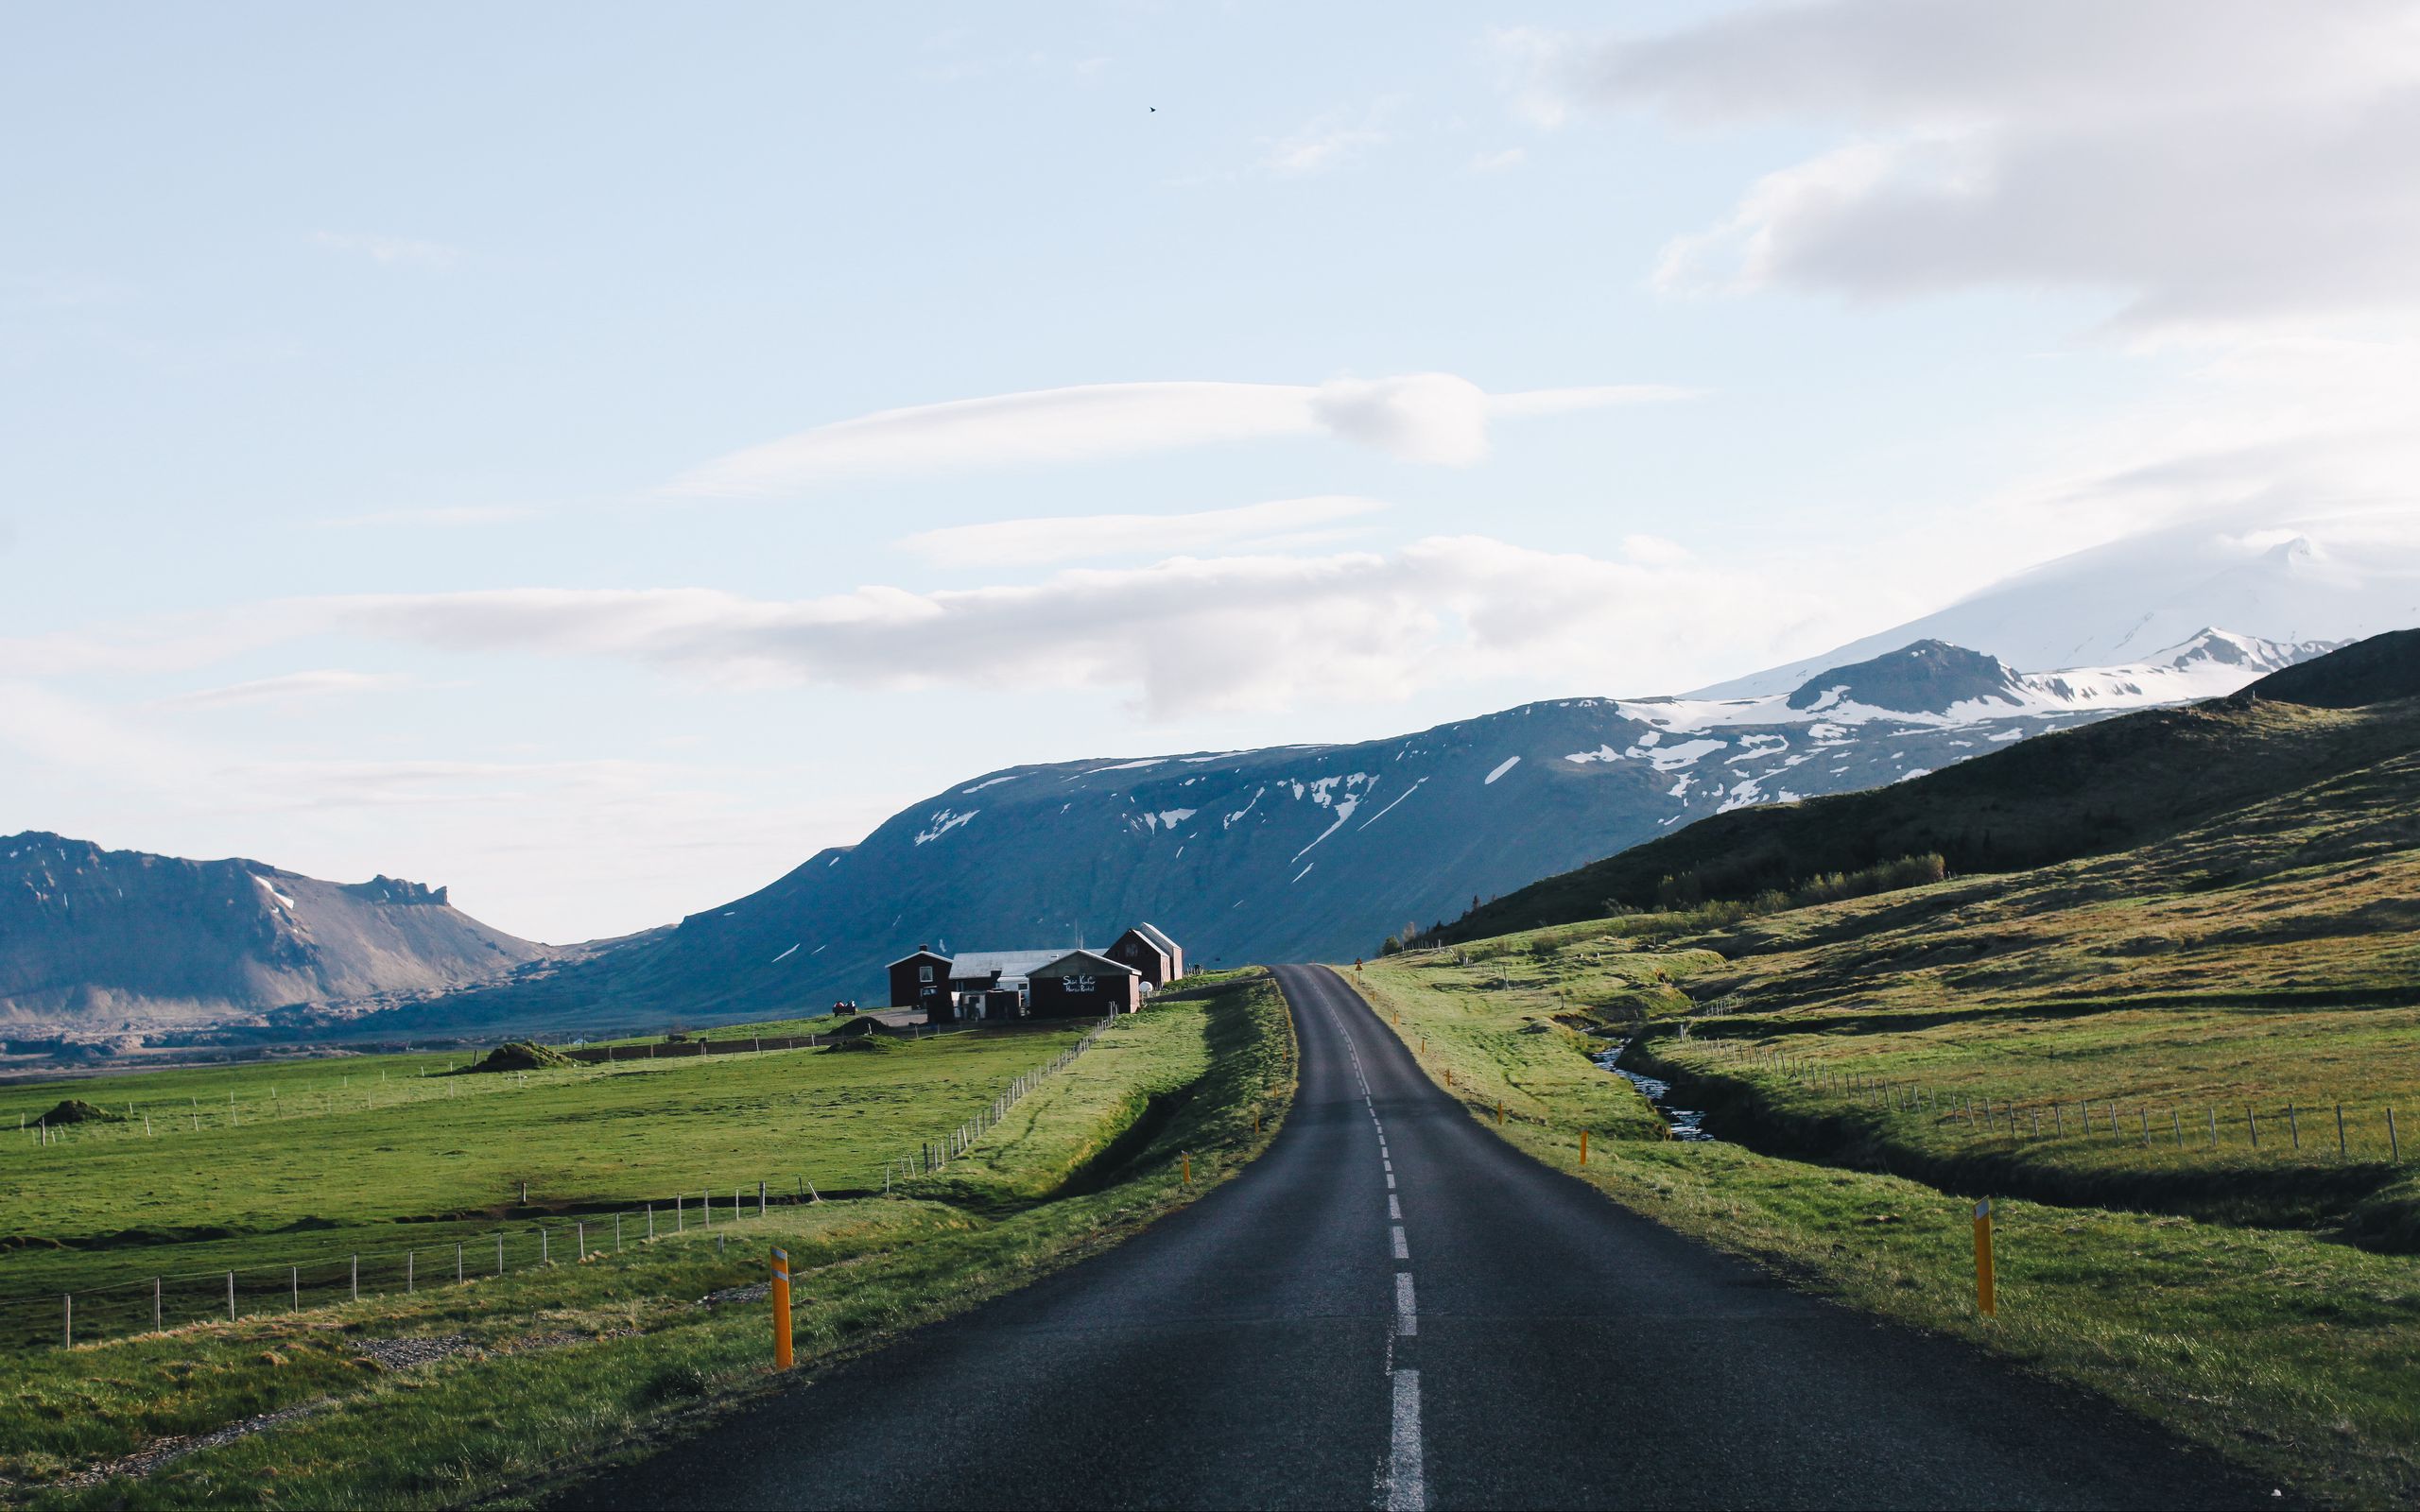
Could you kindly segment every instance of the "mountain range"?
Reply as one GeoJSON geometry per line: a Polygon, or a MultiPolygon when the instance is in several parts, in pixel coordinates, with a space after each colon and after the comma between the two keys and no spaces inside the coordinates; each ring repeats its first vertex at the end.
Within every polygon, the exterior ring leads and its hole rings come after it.
{"type": "Polygon", "coordinates": [[[1387,936],[1453,920],[1507,894],[1657,841],[1719,834],[1738,811],[1886,787],[2118,713],[2221,697],[2369,631],[2420,622],[2420,566],[2394,552],[2361,553],[2355,536],[2271,531],[2218,539],[2187,532],[2138,537],[2028,571],[1957,605],[1838,650],[1681,696],[1550,699],[1378,741],[1064,761],[986,771],[907,807],[856,845],[823,850],[760,890],[651,931],[564,949],[511,938],[447,907],[441,888],[321,883],[252,861],[192,862],[114,851],[44,834],[0,842],[0,1018],[14,1041],[46,1033],[87,1043],[138,1034],[304,1040],[649,1026],[796,1012],[881,992],[881,964],[924,943],[962,950],[1098,944],[1140,919],[1170,931],[1200,965],[1369,954],[1387,936]]]}
{"type": "Polygon", "coordinates": [[[925,943],[960,951],[1098,943],[1139,919],[1167,929],[1201,965],[1370,954],[1389,934],[1455,919],[1487,899],[1735,809],[1898,783],[1999,747],[2131,710],[2217,696],[2327,649],[2206,629],[2137,662],[2024,673],[1989,655],[1929,640],[1822,672],[1785,692],[1737,697],[1582,698],[1535,703],[1387,740],[1013,766],[979,775],[902,811],[856,846],[823,850],[759,892],[575,959],[536,963],[507,979],[378,1015],[385,1028],[428,1033],[506,1022],[587,1027],[786,1013],[880,991],[882,964],[925,943]]]}

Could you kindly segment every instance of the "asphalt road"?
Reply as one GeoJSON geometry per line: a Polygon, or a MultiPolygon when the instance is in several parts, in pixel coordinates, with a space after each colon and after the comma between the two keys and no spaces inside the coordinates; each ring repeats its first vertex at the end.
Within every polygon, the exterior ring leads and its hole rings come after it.
{"type": "Polygon", "coordinates": [[[2093,1399],[2031,1381],[1955,1342],[1926,1338],[1820,1301],[1624,1211],[1500,1143],[1426,1080],[1399,1041],[1324,968],[1279,968],[1302,1041],[1301,1088],[1289,1119],[1264,1157],[1225,1186],[1121,1246],[739,1415],[642,1463],[573,1488],[561,1504],[606,1507],[2217,1506],[2269,1502],[2270,1491],[2093,1399]]]}

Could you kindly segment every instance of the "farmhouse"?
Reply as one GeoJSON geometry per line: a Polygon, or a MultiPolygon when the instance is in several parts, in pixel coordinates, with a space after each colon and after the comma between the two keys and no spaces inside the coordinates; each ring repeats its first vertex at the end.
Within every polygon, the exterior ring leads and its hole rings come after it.
{"type": "Polygon", "coordinates": [[[1109,946],[1106,954],[1136,970],[1150,988],[1155,989],[1184,974],[1184,953],[1172,938],[1150,923],[1139,922],[1109,946]]]}
{"type": "Polygon", "coordinates": [[[943,954],[927,945],[888,966],[891,1006],[924,1008],[928,1022],[1098,1016],[1112,1011],[1135,1012],[1149,994],[1183,973],[1183,952],[1165,933],[1146,923],[1125,932],[1104,953],[1066,948],[943,954]]]}

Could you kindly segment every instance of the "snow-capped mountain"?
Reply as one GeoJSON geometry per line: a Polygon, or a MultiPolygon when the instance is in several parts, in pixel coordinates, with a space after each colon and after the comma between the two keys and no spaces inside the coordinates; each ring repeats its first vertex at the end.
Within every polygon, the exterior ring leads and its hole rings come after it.
{"type": "Polygon", "coordinates": [[[1822,654],[1703,689],[1699,697],[1728,698],[1787,692],[1822,671],[1927,639],[1969,647],[2028,670],[2152,665],[2205,627],[2223,626],[2241,636],[2293,646],[2340,644],[2420,623],[2420,552],[2407,515],[2352,515],[2305,520],[2273,527],[2177,527],[2127,538],[2023,571],[1943,610],[1822,654]]]}
{"type": "Polygon", "coordinates": [[[2229,693],[2315,650],[2204,629],[2154,655],[2119,666],[2020,673],[1995,658],[1932,640],[1824,671],[1787,690],[1736,698],[1582,698],[1536,703],[1388,740],[1011,767],[972,778],[893,816],[856,847],[827,850],[759,892],[550,973],[438,1002],[425,1025],[532,1015],[589,1023],[601,1006],[627,1016],[737,1016],[881,992],[881,965],[925,943],[973,950],[1099,943],[1141,919],[1173,933],[1199,965],[1368,954],[1388,933],[1458,917],[1472,902],[1631,847],[1716,812],[1899,782],[2020,740],[2135,708],[2229,693]]]}

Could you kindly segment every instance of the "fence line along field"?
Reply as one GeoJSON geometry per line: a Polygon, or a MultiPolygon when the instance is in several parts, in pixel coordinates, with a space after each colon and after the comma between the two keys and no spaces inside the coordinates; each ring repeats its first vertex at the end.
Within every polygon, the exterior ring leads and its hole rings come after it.
{"type": "Polygon", "coordinates": [[[811,1182],[826,1196],[880,1189],[887,1162],[948,1136],[1018,1079],[1066,1052],[1089,1025],[1058,1031],[874,1040],[872,1053],[822,1048],[482,1073],[464,1072],[462,1056],[400,1056],[158,1073],[0,1089],[0,1128],[15,1113],[27,1126],[0,1157],[0,1348],[56,1347],[61,1340],[61,1294],[94,1292],[90,1328],[149,1325],[153,1278],[180,1278],[184,1307],[225,1313],[225,1272],[238,1271],[239,1307],[306,1288],[322,1300],[349,1294],[354,1255],[363,1256],[365,1291],[453,1279],[458,1243],[465,1269],[493,1271],[500,1230],[509,1266],[538,1262],[541,1249],[606,1242],[614,1211],[664,1208],[664,1225],[700,1222],[696,1201],[713,1193],[724,1219],[735,1203],[752,1208],[760,1182],[791,1196],[811,1182]],[[83,1121],[38,1129],[70,1097],[83,1121]],[[598,1229],[574,1237],[592,1214],[598,1229]]]}

